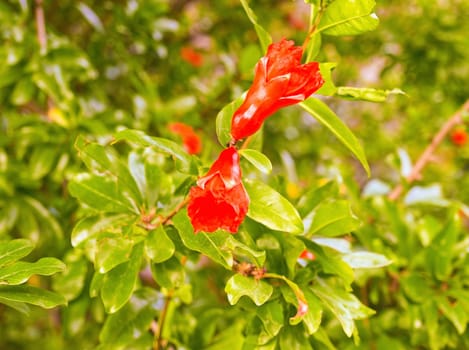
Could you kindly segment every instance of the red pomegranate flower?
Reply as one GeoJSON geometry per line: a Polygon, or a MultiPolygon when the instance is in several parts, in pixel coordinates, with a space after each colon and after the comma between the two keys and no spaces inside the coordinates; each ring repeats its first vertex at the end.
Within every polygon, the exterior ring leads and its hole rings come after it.
{"type": "Polygon", "coordinates": [[[231,125],[231,134],[234,142],[254,134],[260,128],[264,120],[280,108],[303,101],[320,88],[324,82],[319,70],[319,64],[315,62],[301,64],[301,57],[304,50],[300,47],[294,46],[294,42],[283,39],[282,41],[270,45],[266,55],[260,59],[255,68],[255,75],[253,83],[249,90],[243,103],[234,113],[231,125]]]}
{"type": "Polygon", "coordinates": [[[468,140],[468,136],[465,130],[463,129],[456,129],[451,135],[451,139],[452,143],[458,146],[462,146],[465,145],[468,140]]]}
{"type": "Polygon", "coordinates": [[[198,135],[194,131],[192,127],[183,123],[175,122],[168,125],[169,130],[178,135],[181,136],[185,150],[190,154],[197,154],[201,152],[201,141],[198,135]]]}
{"type": "Polygon", "coordinates": [[[239,161],[239,155],[237,151],[234,147],[230,147],[221,152],[218,159],[214,162],[208,173],[197,181],[197,185],[191,188],[189,195],[188,214],[195,232],[196,233],[200,231],[213,232],[219,229],[223,229],[233,233],[237,232],[239,226],[245,218],[248,208],[249,202],[249,198],[245,189],[241,181],[241,171],[239,161]]]}

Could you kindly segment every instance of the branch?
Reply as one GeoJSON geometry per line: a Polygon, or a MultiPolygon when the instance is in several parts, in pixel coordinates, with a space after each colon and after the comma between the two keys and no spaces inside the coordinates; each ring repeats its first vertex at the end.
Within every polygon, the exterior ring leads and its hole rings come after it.
{"type": "Polygon", "coordinates": [[[39,43],[41,55],[47,52],[47,38],[45,20],[43,6],[43,0],[35,0],[36,7],[35,8],[36,26],[37,34],[37,38],[39,43]]]}
{"type": "MultiPolygon", "coordinates": [[[[467,112],[469,112],[469,99],[463,105],[451,118],[446,121],[435,135],[430,143],[421,155],[410,173],[405,179],[407,184],[410,184],[421,177],[421,174],[423,169],[431,159],[436,149],[446,137],[453,127],[463,122],[463,115],[467,112]]],[[[394,188],[389,194],[388,197],[391,201],[397,200],[401,195],[404,190],[404,185],[401,183],[394,188]]]]}

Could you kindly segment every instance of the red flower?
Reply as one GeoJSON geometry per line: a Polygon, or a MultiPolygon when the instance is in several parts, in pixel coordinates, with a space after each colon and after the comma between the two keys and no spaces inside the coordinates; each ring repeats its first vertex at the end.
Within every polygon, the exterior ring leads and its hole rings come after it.
{"type": "Polygon", "coordinates": [[[249,198],[245,189],[241,181],[241,171],[239,163],[239,155],[237,151],[234,147],[230,147],[221,152],[220,156],[213,164],[208,173],[197,181],[197,185],[191,188],[189,195],[188,214],[195,232],[203,231],[208,232],[213,232],[219,229],[224,229],[233,233],[237,232],[239,226],[243,221],[248,209],[249,202],[249,198]]]}
{"type": "Polygon", "coordinates": [[[181,48],[180,53],[182,59],[190,64],[195,67],[199,67],[202,66],[203,62],[203,56],[192,48],[193,47],[186,46],[181,48]]]}
{"type": "Polygon", "coordinates": [[[183,145],[186,151],[190,154],[197,154],[201,152],[201,141],[198,135],[194,131],[192,127],[183,123],[175,122],[168,125],[169,130],[178,135],[182,137],[183,145]]]}
{"type": "Polygon", "coordinates": [[[451,135],[451,140],[453,143],[454,144],[458,146],[462,146],[467,143],[468,139],[468,136],[465,130],[461,129],[456,129],[451,135]]]}
{"type": "Polygon", "coordinates": [[[252,135],[260,128],[264,120],[280,108],[303,101],[322,86],[324,81],[319,71],[319,64],[315,62],[301,64],[301,57],[304,50],[300,47],[294,46],[294,42],[283,39],[282,41],[270,45],[266,55],[256,64],[254,80],[243,103],[233,115],[231,126],[231,135],[235,141],[252,135]]]}

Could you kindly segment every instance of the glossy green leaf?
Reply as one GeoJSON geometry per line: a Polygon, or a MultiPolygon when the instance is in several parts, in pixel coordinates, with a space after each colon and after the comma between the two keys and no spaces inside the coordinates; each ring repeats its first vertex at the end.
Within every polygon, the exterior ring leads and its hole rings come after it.
{"type": "Polygon", "coordinates": [[[70,301],[78,297],[81,293],[84,287],[86,280],[88,269],[88,264],[81,252],[73,251],[67,254],[64,260],[66,264],[66,269],[61,273],[54,276],[53,281],[53,289],[70,301]]]}
{"type": "Polygon", "coordinates": [[[370,252],[353,252],[343,255],[342,259],[350,266],[355,269],[361,269],[378,268],[390,265],[392,261],[386,258],[384,255],[370,252]]]}
{"type": "Polygon", "coordinates": [[[317,296],[312,293],[310,289],[303,289],[304,294],[308,305],[308,312],[304,315],[302,319],[306,329],[307,333],[311,335],[318,331],[322,320],[323,309],[322,304],[320,300],[317,296]]]}
{"type": "Polygon", "coordinates": [[[230,233],[220,230],[213,233],[206,233],[202,232],[195,234],[187,214],[187,210],[182,210],[174,216],[173,221],[175,227],[176,227],[182,241],[187,248],[197,251],[207,256],[216,262],[228,269],[231,269],[233,262],[233,257],[227,250],[225,246],[227,240],[230,236],[230,233]]]}
{"type": "Polygon", "coordinates": [[[22,200],[24,204],[31,208],[31,210],[35,217],[40,221],[42,229],[46,231],[50,236],[56,239],[63,239],[63,232],[61,227],[52,213],[40,202],[34,198],[27,196],[23,196],[22,200]]]}
{"type": "Polygon", "coordinates": [[[33,250],[34,246],[32,242],[28,240],[24,239],[14,239],[16,240],[4,241],[0,241],[0,267],[9,264],[22,258],[26,256],[33,250]]]}
{"type": "Polygon", "coordinates": [[[156,308],[159,297],[157,292],[153,290],[145,288],[137,291],[130,299],[128,304],[118,311],[107,318],[99,336],[100,341],[106,349],[126,349],[135,344],[136,340],[148,334],[148,330],[158,310],[156,308]]]}
{"type": "Polygon", "coordinates": [[[254,26],[256,32],[258,36],[263,52],[266,52],[268,47],[271,43],[272,39],[270,35],[258,22],[257,16],[255,14],[249,6],[247,0],[240,0],[241,3],[249,19],[254,26]]]}
{"type": "Polygon", "coordinates": [[[83,173],[75,176],[75,177],[69,184],[69,190],[71,195],[75,197],[81,202],[96,210],[108,212],[121,213],[127,213],[132,212],[139,214],[138,208],[132,205],[124,195],[124,194],[118,191],[117,183],[105,177],[94,175],[87,173],[83,173]]]}
{"type": "Polygon", "coordinates": [[[244,149],[239,151],[239,154],[247,160],[260,171],[265,174],[270,174],[272,170],[272,164],[268,157],[267,157],[263,154],[260,152],[253,149],[244,149]]]}
{"type": "Polygon", "coordinates": [[[100,214],[102,215],[89,216],[79,221],[73,229],[71,236],[72,246],[77,247],[83,245],[83,243],[92,238],[96,238],[97,235],[103,232],[119,232],[121,228],[127,226],[135,221],[135,216],[126,214],[100,214]]]}
{"type": "Polygon", "coordinates": [[[366,318],[374,314],[375,312],[361,303],[352,293],[345,292],[344,290],[329,285],[325,282],[319,279],[317,283],[310,288],[334,314],[339,320],[346,335],[349,337],[356,331],[355,320],[366,318]]]}
{"type": "Polygon", "coordinates": [[[177,289],[182,287],[185,281],[185,273],[184,268],[181,263],[177,258],[173,256],[169,259],[160,263],[151,265],[152,274],[156,282],[161,286],[168,289],[177,289]]]}
{"type": "Polygon", "coordinates": [[[105,273],[111,270],[118,265],[123,263],[129,260],[134,242],[133,240],[118,234],[104,234],[97,240],[97,250],[95,256],[95,268],[101,273],[105,273]]]}
{"type": "Polygon", "coordinates": [[[26,303],[13,301],[5,299],[1,299],[0,297],[0,303],[10,307],[23,314],[27,316],[29,315],[30,311],[30,309],[26,303]]]}
{"type": "MultiPolygon", "coordinates": [[[[143,194],[138,188],[134,174],[131,173],[133,169],[129,159],[129,164],[128,164],[122,160],[114,149],[110,147],[105,147],[95,143],[89,142],[83,137],[78,137],[75,143],[75,147],[78,151],[80,157],[91,171],[98,171],[109,179],[114,179],[120,192],[125,192],[127,196],[131,198],[131,201],[135,207],[140,207],[143,202],[142,198],[143,194]]],[[[132,153],[130,153],[129,158],[131,158],[132,153]]]]}
{"type": "Polygon", "coordinates": [[[327,247],[322,247],[315,243],[305,239],[304,242],[308,250],[312,252],[316,256],[316,260],[321,266],[324,273],[339,276],[344,282],[344,287],[349,288],[350,284],[353,282],[355,277],[352,268],[346,263],[342,259],[341,254],[327,247]]]}
{"type": "Polygon", "coordinates": [[[370,88],[366,88],[348,87],[341,86],[337,88],[336,95],[347,99],[356,100],[361,100],[373,102],[382,102],[386,101],[387,97],[391,95],[395,95],[399,94],[404,96],[406,94],[401,90],[396,88],[391,90],[383,90],[370,88]]]}
{"type": "Polygon", "coordinates": [[[225,242],[225,246],[227,250],[231,251],[234,256],[239,260],[242,258],[242,260],[246,260],[250,262],[254,263],[259,267],[264,265],[266,257],[265,251],[260,251],[252,248],[236,239],[234,235],[230,235],[225,242]]]}
{"type": "Polygon", "coordinates": [[[271,229],[281,231],[292,233],[303,233],[303,223],[298,213],[293,205],[286,199],[270,187],[259,181],[250,180],[244,182],[248,194],[250,199],[250,203],[247,215],[252,219],[262,224],[271,229]]]}
{"type": "Polygon", "coordinates": [[[34,181],[40,179],[49,173],[54,165],[56,161],[58,153],[58,149],[49,147],[43,147],[39,148],[35,148],[32,153],[29,164],[30,171],[31,177],[34,181]]]}
{"type": "Polygon", "coordinates": [[[66,305],[66,301],[64,297],[56,293],[42,289],[26,285],[18,285],[6,286],[0,285],[0,302],[4,301],[8,302],[25,303],[39,306],[47,309],[55,307],[59,305],[66,305]]]}
{"type": "Polygon", "coordinates": [[[322,37],[320,33],[316,31],[317,32],[314,32],[308,43],[306,50],[306,62],[310,62],[314,60],[320,52],[322,44],[322,37]]]}
{"type": "Polygon", "coordinates": [[[227,282],[225,287],[225,291],[227,294],[229,303],[232,305],[236,304],[242,296],[248,296],[257,306],[264,304],[269,299],[273,292],[273,287],[269,284],[267,282],[238,274],[231,277],[227,282]]]}
{"type": "Polygon", "coordinates": [[[332,72],[335,68],[337,65],[337,63],[330,62],[326,62],[324,63],[320,63],[319,66],[320,71],[321,75],[325,82],[322,86],[316,93],[317,94],[325,96],[332,96],[336,94],[338,90],[338,89],[335,85],[332,78],[332,72]]]}
{"type": "Polygon", "coordinates": [[[65,269],[65,265],[59,259],[48,257],[44,257],[33,263],[20,261],[4,267],[0,267],[0,284],[8,284],[15,285],[24,283],[33,275],[44,275],[49,276],[65,269]]]}
{"type": "Polygon", "coordinates": [[[314,208],[324,200],[338,196],[338,186],[336,181],[330,181],[325,184],[317,188],[313,188],[309,190],[301,197],[296,206],[301,216],[303,217],[310,213],[314,208]]]}
{"type": "Polygon", "coordinates": [[[375,0],[363,0],[359,1],[351,0],[334,0],[327,8],[322,18],[318,27],[318,31],[324,34],[337,36],[342,35],[356,35],[376,29],[379,23],[379,19],[373,11],[375,4],[375,0]]]}
{"type": "Polygon", "coordinates": [[[412,301],[420,304],[432,296],[430,281],[419,274],[413,273],[402,277],[399,282],[406,296],[412,301]]]}
{"type": "Polygon", "coordinates": [[[457,330],[459,335],[463,335],[466,330],[467,325],[469,322],[469,317],[467,311],[462,308],[459,302],[454,302],[454,304],[450,303],[447,297],[438,297],[438,304],[439,308],[447,319],[451,321],[451,322],[457,330]]]}
{"type": "Polygon", "coordinates": [[[114,135],[115,141],[126,141],[130,143],[136,144],[142,147],[153,147],[156,151],[168,154],[175,160],[176,168],[183,173],[197,174],[197,172],[193,163],[193,157],[188,154],[183,148],[182,146],[172,141],[162,138],[154,137],[147,135],[143,132],[138,130],[127,129],[122,131],[121,131],[114,135]]]}
{"type": "Polygon", "coordinates": [[[335,236],[350,232],[359,227],[360,222],[356,216],[352,213],[349,202],[344,200],[338,200],[331,202],[323,202],[313,211],[312,222],[308,230],[308,234],[311,235],[335,236]]]}
{"type": "Polygon", "coordinates": [[[165,229],[164,229],[163,225],[159,225],[156,229],[150,230],[147,237],[145,241],[145,252],[148,257],[155,263],[159,263],[164,261],[168,259],[173,255],[175,251],[175,247],[173,242],[168,236],[165,229]]]}
{"type": "Polygon", "coordinates": [[[223,107],[217,115],[216,120],[216,132],[219,143],[224,147],[228,145],[231,140],[231,125],[232,117],[237,108],[242,104],[243,98],[241,97],[231,102],[223,107]]]}
{"type": "Polygon", "coordinates": [[[13,104],[18,106],[23,105],[31,101],[34,96],[35,90],[36,92],[35,86],[31,80],[30,75],[18,81],[10,97],[10,100],[13,104]]]}
{"type": "Polygon", "coordinates": [[[274,300],[274,301],[266,303],[260,306],[257,310],[257,315],[262,322],[265,330],[269,334],[270,338],[276,336],[284,326],[283,306],[278,300],[274,300]]]}
{"type": "Polygon", "coordinates": [[[104,278],[101,291],[101,297],[107,313],[114,313],[124,306],[131,296],[135,286],[140,268],[143,255],[143,242],[134,246],[132,252],[128,261],[119,265],[107,273],[104,278]]]}
{"type": "Polygon", "coordinates": [[[370,172],[369,166],[363,148],[355,136],[350,130],[325,103],[315,98],[310,98],[305,101],[298,104],[303,108],[322,124],[330,130],[359,160],[369,176],[370,172]]]}
{"type": "Polygon", "coordinates": [[[437,280],[446,281],[451,278],[451,275],[454,267],[452,264],[452,260],[454,256],[454,247],[457,242],[459,232],[461,223],[460,215],[457,213],[452,213],[443,229],[435,236],[426,252],[426,259],[428,266],[437,280]]]}

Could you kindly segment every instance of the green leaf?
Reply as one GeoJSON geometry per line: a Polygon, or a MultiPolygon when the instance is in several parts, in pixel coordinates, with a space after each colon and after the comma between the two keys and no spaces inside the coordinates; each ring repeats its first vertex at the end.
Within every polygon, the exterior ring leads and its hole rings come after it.
{"type": "Polygon", "coordinates": [[[304,239],[304,243],[309,251],[313,252],[316,257],[316,261],[320,263],[324,273],[339,276],[344,282],[344,286],[348,289],[350,285],[354,280],[355,277],[352,268],[346,263],[342,260],[341,255],[334,250],[330,248],[326,247],[322,247],[315,243],[308,240],[304,239]]]}
{"type": "Polygon", "coordinates": [[[167,139],[149,136],[143,132],[138,130],[126,129],[115,134],[114,137],[116,142],[124,140],[125,141],[136,144],[142,147],[153,147],[156,151],[168,154],[175,160],[176,167],[181,173],[197,174],[197,170],[194,164],[193,157],[186,152],[181,145],[167,139]]]}
{"type": "Polygon", "coordinates": [[[49,173],[54,165],[56,161],[59,149],[55,147],[54,148],[48,147],[42,147],[33,149],[29,163],[29,172],[31,179],[36,180],[40,179],[49,173]]]}
{"type": "Polygon", "coordinates": [[[262,224],[271,229],[281,231],[292,233],[303,233],[303,223],[298,213],[293,205],[276,191],[263,183],[258,181],[251,180],[244,183],[248,194],[250,198],[250,203],[247,215],[252,219],[262,224]]]}
{"type": "Polygon", "coordinates": [[[155,263],[159,263],[169,259],[173,255],[175,251],[175,247],[173,242],[168,236],[165,229],[164,229],[163,225],[159,225],[156,229],[149,231],[148,235],[145,241],[145,252],[148,257],[155,263]]]}
{"type": "Polygon", "coordinates": [[[454,305],[449,302],[447,297],[438,297],[438,307],[449,321],[450,320],[456,329],[459,335],[463,335],[466,329],[467,323],[469,322],[469,318],[467,313],[461,305],[456,302],[454,305]]]}
{"type": "Polygon", "coordinates": [[[309,236],[316,234],[316,235],[331,236],[335,236],[350,232],[359,227],[360,222],[352,212],[348,201],[342,200],[336,200],[338,201],[326,202],[321,203],[313,212],[311,227],[307,230],[309,236]]]}
{"type": "Polygon", "coordinates": [[[388,259],[383,255],[375,253],[369,252],[354,252],[343,255],[342,259],[349,265],[354,269],[362,269],[377,268],[386,266],[391,265],[392,261],[388,259]]]}
{"type": "Polygon", "coordinates": [[[7,265],[22,258],[27,255],[33,250],[34,246],[32,242],[28,240],[24,239],[16,239],[9,241],[0,241],[0,266],[7,265]]]}
{"type": "Polygon", "coordinates": [[[232,117],[237,108],[241,105],[243,101],[242,97],[237,99],[224,106],[217,115],[216,120],[216,132],[219,143],[225,148],[231,140],[231,125],[232,117]]]}
{"type": "Polygon", "coordinates": [[[272,39],[270,35],[258,22],[257,17],[250,7],[249,6],[247,1],[245,0],[240,0],[241,3],[249,19],[254,26],[256,32],[258,36],[263,52],[267,52],[267,50],[268,46],[272,43],[272,39]]]}
{"type": "Polygon", "coordinates": [[[131,298],[128,304],[117,312],[107,317],[99,336],[100,342],[108,349],[118,350],[119,349],[127,349],[133,344],[135,344],[136,340],[148,334],[148,330],[157,312],[157,308],[159,297],[157,291],[146,288],[137,291],[131,298]]]}
{"type": "Polygon", "coordinates": [[[124,306],[131,296],[135,286],[140,268],[143,254],[143,242],[134,246],[129,261],[126,262],[119,265],[107,273],[104,278],[101,291],[101,296],[106,312],[110,313],[114,313],[124,306]]]}
{"type": "Polygon", "coordinates": [[[71,195],[75,197],[80,201],[90,207],[100,211],[117,213],[120,212],[127,213],[131,212],[139,214],[138,208],[128,201],[128,197],[125,197],[123,193],[120,192],[116,183],[110,179],[106,177],[94,175],[87,173],[82,173],[75,176],[73,180],[69,184],[69,190],[71,195]]]}
{"type": "Polygon", "coordinates": [[[71,242],[74,247],[79,247],[83,245],[83,243],[92,238],[96,238],[97,235],[103,232],[120,232],[122,228],[129,225],[135,221],[135,216],[126,214],[100,214],[102,215],[91,216],[84,218],[77,223],[73,229],[71,236],[71,242]]]}
{"type": "Polygon", "coordinates": [[[228,269],[231,270],[233,262],[232,254],[229,253],[226,248],[226,242],[230,235],[228,232],[220,230],[213,233],[206,233],[202,232],[195,234],[186,211],[188,210],[184,209],[173,217],[173,223],[177,230],[182,241],[187,248],[197,251],[207,256],[216,262],[228,269]]]}
{"type": "Polygon", "coordinates": [[[303,317],[303,322],[305,326],[306,330],[309,335],[314,334],[318,330],[321,323],[323,311],[322,304],[319,298],[315,295],[308,289],[303,289],[304,294],[308,305],[308,309],[307,313],[303,317]]]}
{"type": "Polygon", "coordinates": [[[265,155],[258,151],[253,149],[244,149],[239,151],[239,154],[245,158],[247,160],[260,171],[265,174],[269,174],[272,170],[272,164],[270,160],[265,155]]]}
{"type": "MultiPolygon", "coordinates": [[[[355,100],[361,100],[375,102],[384,102],[389,95],[395,95],[399,94],[404,95],[406,94],[401,90],[396,88],[391,90],[382,90],[378,89],[368,88],[346,87],[342,86],[336,89],[336,95],[346,99],[355,100]]],[[[319,91],[316,93],[321,94],[319,91]]]]}
{"type": "Polygon", "coordinates": [[[328,106],[318,99],[310,98],[305,101],[298,104],[318,120],[322,124],[330,130],[359,160],[369,176],[370,176],[370,169],[363,149],[361,145],[349,128],[340,120],[334,112],[330,110],[328,106]]]}
{"type": "Polygon", "coordinates": [[[431,282],[418,274],[412,273],[413,274],[403,276],[399,281],[406,296],[412,301],[417,303],[421,303],[427,300],[432,297],[432,289],[430,283],[431,282]]]}
{"type": "Polygon", "coordinates": [[[354,320],[363,319],[373,315],[375,312],[361,303],[353,294],[329,285],[320,279],[317,279],[318,283],[313,285],[311,289],[334,314],[339,320],[346,335],[350,337],[356,330],[355,324],[354,320]]]}
{"type": "Polygon", "coordinates": [[[318,27],[318,32],[322,32],[324,34],[337,36],[352,35],[356,35],[376,29],[379,23],[379,20],[375,13],[372,12],[375,5],[375,0],[362,0],[358,1],[352,0],[334,0],[327,8],[322,18],[318,27]]]}
{"type": "Polygon", "coordinates": [[[248,277],[238,274],[231,277],[227,282],[225,287],[225,291],[227,294],[229,303],[232,305],[236,304],[242,296],[248,296],[257,306],[264,304],[269,299],[273,292],[273,287],[269,284],[264,281],[248,277]]]}
{"type": "Polygon", "coordinates": [[[270,337],[275,337],[280,331],[284,325],[283,306],[278,300],[274,300],[274,301],[264,304],[257,309],[257,315],[262,322],[265,330],[270,337]]]}
{"type": "Polygon", "coordinates": [[[316,31],[315,31],[311,37],[308,43],[306,50],[306,62],[310,62],[314,60],[316,58],[320,51],[322,44],[322,37],[320,33],[316,31]]]}
{"type": "MultiPolygon", "coordinates": [[[[96,143],[89,142],[81,136],[76,139],[75,147],[78,151],[80,157],[91,171],[98,171],[110,179],[114,179],[114,181],[117,185],[120,192],[125,192],[132,200],[133,206],[138,207],[142,205],[143,201],[141,192],[132,173],[132,164],[130,164],[130,158],[128,166],[125,162],[123,162],[113,148],[102,146],[96,143]]],[[[132,153],[130,153],[129,158],[131,157],[132,153]]]]}
{"type": "Polygon", "coordinates": [[[332,96],[336,94],[338,89],[337,88],[334,83],[332,77],[332,72],[335,68],[337,65],[337,63],[327,62],[323,63],[319,63],[319,67],[321,75],[325,82],[322,86],[316,93],[317,94],[325,96],[332,96]]]}
{"type": "Polygon", "coordinates": [[[95,267],[99,273],[105,273],[111,270],[115,267],[129,260],[132,250],[135,241],[118,234],[104,234],[98,239],[97,244],[95,258],[95,267]]]}
{"type": "Polygon", "coordinates": [[[53,281],[53,289],[61,294],[69,301],[78,297],[81,293],[84,287],[88,269],[88,264],[81,252],[76,250],[71,250],[66,256],[64,260],[66,264],[66,268],[65,271],[54,276],[53,281]]]}
{"type": "Polygon", "coordinates": [[[175,289],[179,288],[184,285],[185,276],[185,272],[180,260],[174,256],[169,259],[163,262],[156,264],[151,265],[152,274],[156,282],[161,286],[168,289],[175,289]]]}
{"type": "Polygon", "coordinates": [[[434,238],[426,251],[426,258],[428,266],[436,278],[441,281],[446,281],[451,278],[452,272],[455,266],[452,263],[454,255],[454,247],[458,240],[458,236],[461,224],[460,216],[457,212],[453,212],[445,226],[434,238]]]}
{"type": "Polygon", "coordinates": [[[317,188],[314,188],[305,193],[300,199],[297,204],[297,208],[301,216],[303,217],[310,213],[314,208],[324,200],[334,197],[338,196],[338,186],[336,181],[330,181],[325,184],[317,188]]]}
{"type": "Polygon", "coordinates": [[[66,301],[64,297],[56,293],[45,290],[38,288],[26,285],[8,286],[4,286],[0,285],[0,302],[7,302],[26,303],[36,305],[47,309],[55,307],[59,305],[66,305],[66,301]]]}
{"type": "Polygon", "coordinates": [[[49,257],[45,257],[33,263],[27,262],[17,262],[5,267],[0,267],[0,284],[10,284],[14,285],[21,284],[25,282],[33,275],[45,275],[49,276],[65,269],[65,265],[58,259],[49,257]]]}

